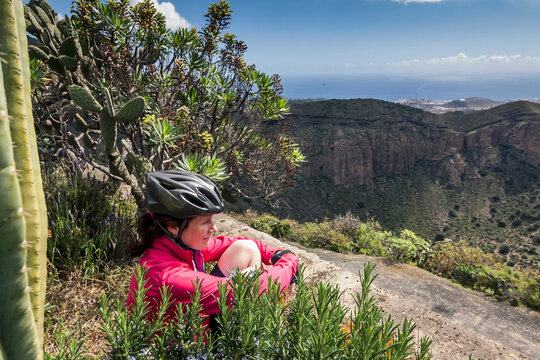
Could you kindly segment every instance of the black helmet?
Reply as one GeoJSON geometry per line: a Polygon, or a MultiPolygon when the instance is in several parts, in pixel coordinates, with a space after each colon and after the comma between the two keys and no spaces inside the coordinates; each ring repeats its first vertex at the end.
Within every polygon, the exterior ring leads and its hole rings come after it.
{"type": "Polygon", "coordinates": [[[204,214],[211,214],[223,212],[224,207],[223,200],[217,186],[210,180],[198,174],[185,171],[175,170],[166,171],[148,172],[146,178],[146,206],[150,212],[167,215],[176,218],[184,218],[204,214]]]}

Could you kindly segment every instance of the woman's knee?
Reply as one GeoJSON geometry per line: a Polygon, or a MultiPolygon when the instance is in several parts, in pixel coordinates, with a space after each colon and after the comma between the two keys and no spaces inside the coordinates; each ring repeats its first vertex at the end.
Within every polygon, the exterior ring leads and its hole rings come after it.
{"type": "Polygon", "coordinates": [[[235,269],[243,270],[249,267],[261,267],[261,256],[257,244],[251,240],[237,240],[225,251],[217,263],[222,271],[223,272],[231,273],[235,269]]]}

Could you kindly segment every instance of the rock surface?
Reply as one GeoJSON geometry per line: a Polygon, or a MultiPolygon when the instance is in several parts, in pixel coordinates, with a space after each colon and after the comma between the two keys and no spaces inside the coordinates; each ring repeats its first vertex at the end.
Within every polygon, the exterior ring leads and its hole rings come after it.
{"type": "Polygon", "coordinates": [[[448,159],[479,149],[493,148],[503,145],[524,151],[529,162],[536,165],[540,164],[540,105],[523,101],[505,104],[489,110],[471,114],[437,115],[400,105],[381,101],[356,99],[352,100],[335,100],[294,105],[288,118],[293,136],[309,161],[302,166],[301,172],[307,176],[321,176],[329,178],[334,184],[347,185],[357,185],[372,184],[375,177],[387,174],[402,174],[409,171],[422,160],[439,161],[441,168],[455,172],[448,159]]]}
{"type": "Polygon", "coordinates": [[[303,248],[297,245],[285,243],[254,229],[228,216],[221,214],[216,217],[216,222],[221,234],[232,236],[246,236],[261,240],[270,246],[289,249],[296,253],[302,263],[306,265],[306,278],[316,281],[327,281],[339,285],[346,294],[345,302],[347,306],[353,307],[352,295],[360,290],[358,271],[362,269],[363,264],[368,261],[377,264],[376,271],[379,275],[375,281],[373,290],[385,312],[398,321],[402,321],[405,316],[412,319],[417,325],[416,338],[426,335],[433,339],[432,351],[434,359],[450,360],[467,359],[469,355],[486,360],[540,359],[540,317],[538,313],[496,302],[486,296],[469,291],[416,267],[392,262],[387,259],[376,258],[360,255],[348,255],[335,253],[324,250],[303,248]]]}

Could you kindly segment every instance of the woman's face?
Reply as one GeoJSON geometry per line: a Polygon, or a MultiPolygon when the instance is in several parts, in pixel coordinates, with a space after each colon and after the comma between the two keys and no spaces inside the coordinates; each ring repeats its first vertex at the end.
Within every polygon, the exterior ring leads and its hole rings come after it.
{"type": "MultiPolygon", "coordinates": [[[[210,239],[211,235],[217,231],[213,218],[213,213],[208,215],[204,215],[193,217],[188,223],[188,224],[181,235],[181,240],[188,246],[196,250],[201,250],[207,247],[208,243],[210,239]]],[[[177,234],[178,229],[176,229],[177,234]]]]}

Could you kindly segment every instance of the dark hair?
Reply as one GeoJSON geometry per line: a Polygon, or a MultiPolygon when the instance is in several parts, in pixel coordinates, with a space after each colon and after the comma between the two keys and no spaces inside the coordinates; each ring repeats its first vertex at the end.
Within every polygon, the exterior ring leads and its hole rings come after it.
{"type": "Polygon", "coordinates": [[[147,248],[151,247],[152,244],[155,239],[164,235],[163,232],[157,224],[158,222],[166,227],[171,223],[178,223],[178,219],[173,218],[169,216],[160,214],[153,214],[145,210],[138,218],[138,231],[139,237],[133,238],[128,244],[128,250],[131,256],[135,257],[143,254],[147,248]]]}

